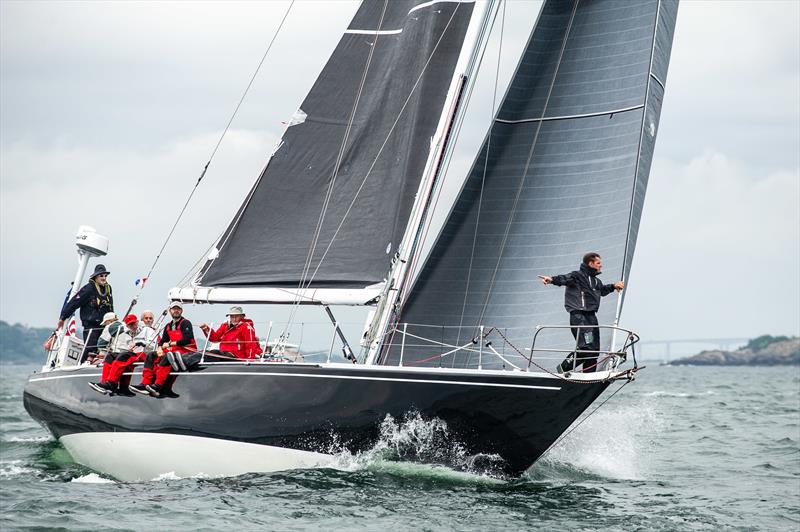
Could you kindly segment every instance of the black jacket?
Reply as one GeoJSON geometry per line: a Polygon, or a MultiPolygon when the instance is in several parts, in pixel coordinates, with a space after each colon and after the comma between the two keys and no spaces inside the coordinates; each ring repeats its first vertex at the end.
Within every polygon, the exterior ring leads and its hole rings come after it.
{"type": "Polygon", "coordinates": [[[60,320],[65,320],[80,307],[80,317],[82,324],[97,324],[101,323],[103,315],[108,312],[113,312],[113,301],[111,285],[107,284],[105,288],[101,290],[99,286],[93,281],[89,281],[63,307],[60,316],[60,320]]]}
{"type": "Polygon", "coordinates": [[[613,284],[604,284],[597,278],[598,272],[585,264],[581,264],[579,270],[562,275],[552,276],[552,284],[556,286],[565,286],[565,307],[568,312],[578,311],[587,312],[598,312],[601,297],[610,294],[615,290],[613,284]]]}

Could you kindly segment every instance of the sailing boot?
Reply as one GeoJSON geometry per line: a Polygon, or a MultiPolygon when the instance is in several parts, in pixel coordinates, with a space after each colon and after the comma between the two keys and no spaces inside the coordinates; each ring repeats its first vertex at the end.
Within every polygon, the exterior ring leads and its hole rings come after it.
{"type": "Polygon", "coordinates": [[[137,385],[131,385],[127,388],[132,392],[138,394],[147,396],[151,393],[147,390],[147,385],[143,384],[139,384],[137,385]]]}
{"type": "Polygon", "coordinates": [[[560,374],[566,373],[572,370],[573,368],[575,357],[575,353],[570,353],[556,368],[556,372],[560,374]]]}
{"type": "Polygon", "coordinates": [[[146,389],[152,397],[158,398],[163,396],[164,388],[162,385],[156,384],[151,384],[146,386],[146,389]]]}
{"type": "Polygon", "coordinates": [[[116,392],[117,388],[113,383],[107,382],[91,382],[87,384],[96,392],[106,395],[107,394],[112,394],[116,392]]]}

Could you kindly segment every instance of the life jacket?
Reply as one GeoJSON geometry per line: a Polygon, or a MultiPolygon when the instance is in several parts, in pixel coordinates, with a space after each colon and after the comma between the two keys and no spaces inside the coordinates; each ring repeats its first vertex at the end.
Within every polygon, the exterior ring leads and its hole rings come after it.
{"type": "MultiPolygon", "coordinates": [[[[186,320],[182,316],[177,323],[172,321],[165,327],[165,331],[170,342],[174,341],[177,342],[183,340],[183,335],[180,329],[181,324],[186,320]]],[[[170,351],[175,353],[184,354],[198,351],[197,344],[193,338],[190,343],[184,346],[173,346],[164,350],[166,351],[170,351]]]]}
{"type": "Polygon", "coordinates": [[[92,279],[92,283],[95,289],[96,294],[93,306],[104,313],[113,311],[113,304],[112,289],[110,284],[106,284],[105,290],[101,290],[100,286],[92,279]]]}

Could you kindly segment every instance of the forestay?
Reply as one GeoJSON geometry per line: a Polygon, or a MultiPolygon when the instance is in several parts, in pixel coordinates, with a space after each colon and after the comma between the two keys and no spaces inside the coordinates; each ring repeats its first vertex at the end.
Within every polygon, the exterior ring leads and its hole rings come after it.
{"type": "MultiPolygon", "coordinates": [[[[404,346],[404,364],[474,367],[478,361],[477,352],[457,351],[443,359],[430,356],[469,342],[481,325],[498,327],[517,347],[529,347],[537,324],[567,324],[562,289],[542,286],[536,274],[554,275],[576,269],[584,252],[597,251],[604,257],[604,283],[628,279],[658,126],[678,0],[625,2],[614,0],[553,0],[546,2],[499,112],[449,217],[401,311],[398,322],[409,322],[407,332],[433,341],[412,340],[404,346]]],[[[383,363],[398,364],[402,339],[397,333],[383,351],[383,363]]],[[[601,307],[600,323],[614,322],[617,296],[608,296],[601,307]]],[[[572,339],[566,331],[550,341],[568,345],[572,339]]],[[[484,368],[493,358],[483,355],[484,368]]]]}
{"type": "MultiPolygon", "coordinates": [[[[301,296],[311,298],[315,290],[360,289],[384,281],[407,223],[454,70],[473,9],[472,1],[368,0],[361,5],[343,37],[287,129],[280,144],[198,276],[195,285],[241,289],[261,287],[288,295],[288,303],[302,282],[301,296]]],[[[338,302],[334,292],[328,292],[330,304],[338,302]]],[[[265,300],[260,295],[249,300],[265,300]]],[[[215,291],[205,289],[206,297],[215,291]]]]}

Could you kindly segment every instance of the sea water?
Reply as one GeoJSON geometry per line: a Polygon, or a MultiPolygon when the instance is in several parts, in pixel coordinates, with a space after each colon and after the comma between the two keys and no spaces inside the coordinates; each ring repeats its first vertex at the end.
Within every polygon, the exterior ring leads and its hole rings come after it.
{"type": "MultiPolygon", "coordinates": [[[[800,367],[746,368],[649,367],[564,439],[519,480],[485,473],[493,457],[470,457],[448,436],[446,424],[414,415],[384,421],[380,440],[373,449],[354,455],[340,450],[332,467],[225,478],[180,478],[170,473],[148,482],[121,483],[73,463],[67,452],[27,415],[22,404],[22,389],[32,367],[0,366],[0,529],[243,530],[361,529],[368,530],[495,530],[530,528],[549,530],[800,530],[800,367]],[[441,461],[448,465],[425,465],[417,459],[441,461]],[[472,472],[470,460],[480,462],[480,474],[472,472]]],[[[614,385],[596,404],[609,397],[614,385]]]]}

